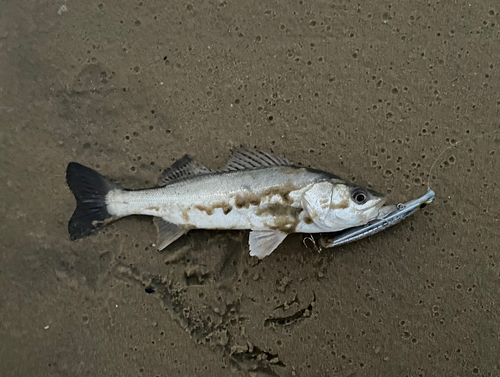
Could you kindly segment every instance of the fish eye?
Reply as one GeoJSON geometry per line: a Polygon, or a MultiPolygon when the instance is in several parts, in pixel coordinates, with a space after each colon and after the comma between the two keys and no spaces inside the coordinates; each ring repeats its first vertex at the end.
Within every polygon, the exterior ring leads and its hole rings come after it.
{"type": "Polygon", "coordinates": [[[368,199],[368,195],[367,193],[364,189],[358,188],[359,189],[355,189],[352,193],[352,199],[353,199],[355,203],[360,205],[366,203],[367,199],[368,199]]]}

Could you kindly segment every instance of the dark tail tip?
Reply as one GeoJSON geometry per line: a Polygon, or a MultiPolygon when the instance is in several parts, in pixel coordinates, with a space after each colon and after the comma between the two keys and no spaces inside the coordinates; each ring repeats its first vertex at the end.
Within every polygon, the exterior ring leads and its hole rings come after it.
{"type": "Polygon", "coordinates": [[[68,229],[71,240],[82,238],[90,235],[106,224],[106,220],[111,220],[112,218],[107,209],[106,196],[110,190],[120,189],[119,187],[92,169],[71,161],[67,166],[66,177],[67,183],[74,195],[77,202],[77,206],[68,224],[68,229]]]}

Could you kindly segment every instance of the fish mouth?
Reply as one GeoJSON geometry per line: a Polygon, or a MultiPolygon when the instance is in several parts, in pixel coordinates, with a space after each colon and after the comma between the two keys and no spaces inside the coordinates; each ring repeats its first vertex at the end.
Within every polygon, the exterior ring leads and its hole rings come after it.
{"type": "Polygon", "coordinates": [[[389,198],[386,196],[381,196],[379,202],[377,203],[375,207],[376,211],[375,210],[375,215],[372,220],[377,220],[382,219],[397,209],[397,205],[385,205],[389,198]]]}
{"type": "Polygon", "coordinates": [[[384,217],[390,213],[395,207],[393,206],[383,206],[388,201],[388,197],[384,196],[380,196],[376,202],[368,209],[366,211],[363,215],[363,219],[364,219],[363,223],[365,224],[370,222],[384,217]]]}
{"type": "Polygon", "coordinates": [[[383,207],[386,202],[387,202],[389,198],[387,196],[383,195],[382,195],[377,199],[379,199],[375,206],[376,209],[380,211],[383,207]]]}
{"type": "Polygon", "coordinates": [[[383,206],[378,210],[378,214],[376,218],[378,220],[385,218],[387,216],[391,213],[398,209],[396,205],[386,205],[388,206],[383,206]]]}

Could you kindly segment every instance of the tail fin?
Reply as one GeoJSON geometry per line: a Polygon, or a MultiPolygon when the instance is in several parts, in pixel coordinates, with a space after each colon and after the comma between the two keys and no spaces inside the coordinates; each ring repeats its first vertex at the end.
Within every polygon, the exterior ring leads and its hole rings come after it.
{"type": "Polygon", "coordinates": [[[71,240],[74,240],[88,236],[95,232],[106,224],[106,220],[111,220],[112,218],[107,209],[106,196],[110,190],[120,189],[119,187],[92,169],[71,161],[67,166],[66,177],[67,183],[74,195],[77,202],[77,206],[68,224],[68,229],[71,240]]]}

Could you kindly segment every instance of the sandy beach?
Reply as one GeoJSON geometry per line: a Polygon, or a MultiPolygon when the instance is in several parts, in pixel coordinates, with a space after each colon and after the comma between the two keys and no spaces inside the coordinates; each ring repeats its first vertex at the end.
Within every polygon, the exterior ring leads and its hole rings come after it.
{"type": "Polygon", "coordinates": [[[467,2],[313,1],[113,1],[5,1],[0,5],[0,267],[0,375],[5,376],[427,376],[500,376],[500,231],[499,134],[467,142],[444,153],[431,175],[437,201],[400,224],[370,238],[319,253],[303,245],[303,234],[290,235],[276,251],[262,261],[249,256],[248,231],[191,231],[160,254],[155,248],[156,230],[150,217],[131,217],[112,223],[95,236],[70,242],[67,227],[76,202],[65,181],[65,168],[72,160],[90,167],[130,190],[155,186],[161,172],[186,153],[213,169],[224,166],[232,147],[243,144],[281,155],[300,165],[325,170],[387,194],[394,205],[421,196],[426,190],[430,166],[442,150],[456,142],[500,127],[500,4],[496,1],[467,2]]]}

